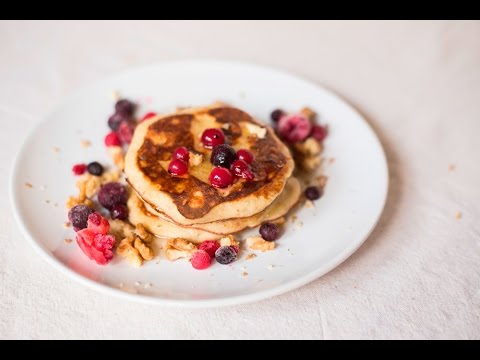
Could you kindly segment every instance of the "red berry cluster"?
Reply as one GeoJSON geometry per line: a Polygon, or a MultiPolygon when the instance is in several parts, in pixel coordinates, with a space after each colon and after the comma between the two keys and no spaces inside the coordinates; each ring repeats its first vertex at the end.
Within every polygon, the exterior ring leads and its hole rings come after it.
{"type": "Polygon", "coordinates": [[[209,177],[209,180],[212,186],[219,188],[225,188],[231,185],[234,181],[236,177],[245,179],[249,181],[254,179],[254,174],[250,169],[249,164],[253,161],[253,157],[252,153],[245,149],[241,149],[236,152],[228,145],[224,145],[225,141],[225,137],[221,129],[211,128],[212,129],[207,129],[202,133],[201,140],[205,148],[209,149],[213,149],[211,161],[214,165],[217,165],[212,171],[209,177]]]}
{"type": "Polygon", "coordinates": [[[209,267],[211,263],[214,258],[221,264],[226,265],[236,260],[239,250],[239,246],[220,246],[219,242],[215,240],[210,240],[202,242],[202,243],[194,254],[191,260],[192,267],[198,270],[203,270],[209,267]]]}
{"type": "Polygon", "coordinates": [[[185,147],[179,147],[174,151],[172,155],[172,159],[169,165],[168,170],[169,173],[174,176],[181,176],[187,173],[188,169],[189,153],[188,149],[185,147]]]}
{"type": "Polygon", "coordinates": [[[290,143],[296,143],[305,141],[307,138],[311,137],[320,142],[324,140],[327,134],[327,127],[317,124],[313,124],[308,118],[301,114],[287,114],[280,109],[276,109],[271,114],[272,121],[276,123],[277,131],[282,139],[290,143]]]}
{"type": "Polygon", "coordinates": [[[98,265],[106,265],[113,257],[113,250],[116,240],[113,235],[107,235],[110,228],[109,222],[98,213],[95,212],[89,215],[87,223],[87,228],[78,231],[76,235],[76,241],[81,249],[90,259],[95,261],[98,265]]]}

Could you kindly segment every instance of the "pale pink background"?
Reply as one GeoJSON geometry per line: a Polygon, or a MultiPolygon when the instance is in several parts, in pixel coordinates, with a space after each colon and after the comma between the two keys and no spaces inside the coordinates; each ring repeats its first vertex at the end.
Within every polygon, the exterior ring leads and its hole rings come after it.
{"type": "Polygon", "coordinates": [[[343,338],[480,338],[480,22],[7,22],[0,23],[0,329],[0,338],[312,338],[322,339],[343,338]],[[242,60],[283,68],[333,89],[350,101],[367,117],[380,136],[388,156],[391,175],[391,189],[386,210],[377,229],[361,249],[341,266],[322,278],[296,291],[255,304],[210,310],[178,310],[130,303],[99,294],[72,281],[42,261],[22,237],[13,219],[8,197],[8,179],[12,159],[25,133],[68,94],[80,86],[138,64],[194,57],[203,57],[242,60]],[[449,164],[456,164],[455,171],[449,171],[449,164]],[[454,218],[457,211],[462,213],[462,219],[454,218]]]}

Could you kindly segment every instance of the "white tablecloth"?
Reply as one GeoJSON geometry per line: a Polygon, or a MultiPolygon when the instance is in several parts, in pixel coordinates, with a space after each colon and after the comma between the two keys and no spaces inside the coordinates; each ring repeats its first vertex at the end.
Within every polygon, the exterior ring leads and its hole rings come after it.
{"type": "Polygon", "coordinates": [[[321,339],[344,338],[480,338],[480,22],[79,22],[2,22],[0,31],[0,338],[309,338],[321,339]],[[296,291],[258,303],[227,308],[200,310],[168,309],[131,303],[97,293],[74,282],[45,263],[24,240],[13,218],[8,198],[8,180],[12,160],[26,131],[77,87],[134,65],[192,57],[203,57],[245,60],[282,68],[327,86],[341,94],[365,114],[382,140],[388,156],[391,178],[391,188],[385,212],[376,230],[355,255],[326,276],[296,291]]]}

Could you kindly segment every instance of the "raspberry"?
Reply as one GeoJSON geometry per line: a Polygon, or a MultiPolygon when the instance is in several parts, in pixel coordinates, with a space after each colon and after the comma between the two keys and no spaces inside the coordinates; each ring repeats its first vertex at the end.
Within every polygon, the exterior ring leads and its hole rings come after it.
{"type": "Polygon", "coordinates": [[[198,270],[202,270],[207,268],[210,266],[211,262],[211,258],[209,254],[206,251],[202,250],[197,250],[193,255],[192,259],[191,260],[192,267],[198,270]]]}
{"type": "Polygon", "coordinates": [[[134,125],[131,123],[127,121],[122,121],[119,126],[118,130],[118,134],[121,141],[125,143],[130,144],[132,140],[134,131],[134,125]]]}
{"type": "Polygon", "coordinates": [[[117,204],[127,204],[128,195],[125,187],[121,184],[117,182],[111,182],[103,185],[101,187],[98,194],[98,199],[101,205],[106,208],[110,210],[117,204]]]}
{"type": "Polygon", "coordinates": [[[107,147],[116,146],[121,146],[121,141],[117,133],[116,133],[113,131],[106,135],[104,142],[107,147]]]}
{"type": "Polygon", "coordinates": [[[84,229],[77,232],[76,239],[77,242],[82,251],[91,259],[92,259],[92,253],[91,249],[93,245],[95,236],[94,232],[88,229],[84,229]]]}
{"type": "Polygon", "coordinates": [[[83,229],[77,233],[76,239],[79,246],[84,253],[91,259],[95,261],[100,265],[106,265],[113,257],[113,252],[112,250],[114,246],[116,241],[115,237],[111,235],[99,234],[95,234],[93,230],[87,229],[83,229]]]}
{"type": "Polygon", "coordinates": [[[214,240],[209,240],[201,243],[199,247],[199,250],[203,250],[207,252],[211,258],[214,258],[215,256],[215,252],[220,246],[218,242],[214,240]]]}
{"type": "Polygon", "coordinates": [[[97,212],[92,213],[94,214],[89,215],[87,223],[89,231],[90,230],[96,234],[107,234],[109,230],[110,226],[109,221],[104,218],[97,212]]]}
{"type": "Polygon", "coordinates": [[[311,132],[311,136],[313,136],[317,141],[322,142],[325,138],[327,135],[327,128],[320,125],[314,125],[311,132]]]}
{"type": "Polygon", "coordinates": [[[87,221],[90,214],[94,213],[93,209],[85,205],[76,205],[69,210],[68,214],[68,218],[74,228],[75,231],[79,231],[79,230],[87,228],[87,221]]]}
{"type": "Polygon", "coordinates": [[[87,169],[87,165],[85,164],[77,164],[73,166],[72,170],[73,174],[78,176],[84,174],[87,169]]]}
{"type": "Polygon", "coordinates": [[[310,134],[312,127],[310,120],[305,117],[301,115],[289,115],[280,117],[278,124],[278,130],[281,137],[285,140],[292,143],[304,141],[310,134]]]}
{"type": "Polygon", "coordinates": [[[149,112],[145,114],[141,120],[142,121],[144,121],[148,119],[157,115],[155,112],[149,112]]]}

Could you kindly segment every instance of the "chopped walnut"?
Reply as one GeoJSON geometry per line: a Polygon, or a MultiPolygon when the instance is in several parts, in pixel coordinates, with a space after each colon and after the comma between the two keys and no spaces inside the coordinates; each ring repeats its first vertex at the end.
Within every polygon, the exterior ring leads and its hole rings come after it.
{"type": "Polygon", "coordinates": [[[251,253],[247,255],[246,260],[250,260],[256,258],[257,256],[256,254],[252,253],[251,253]]]}
{"type": "Polygon", "coordinates": [[[108,147],[108,152],[112,160],[117,167],[121,170],[123,170],[125,165],[125,159],[124,152],[121,146],[110,146],[112,147],[108,147]]]}
{"type": "Polygon", "coordinates": [[[117,220],[109,220],[110,226],[109,234],[114,236],[118,239],[123,239],[133,234],[135,229],[130,223],[121,220],[115,219],[117,220]]]}
{"type": "Polygon", "coordinates": [[[132,264],[137,267],[141,266],[144,262],[153,259],[154,255],[154,250],[146,243],[152,241],[151,234],[147,233],[142,225],[138,224],[134,231],[131,233],[121,241],[117,249],[117,253],[121,256],[126,258],[132,264]]]}
{"type": "Polygon", "coordinates": [[[195,245],[184,239],[178,238],[168,239],[165,248],[166,257],[171,261],[176,260],[180,258],[190,258],[197,249],[195,245]]]}
{"type": "Polygon", "coordinates": [[[88,140],[81,140],[80,142],[80,146],[83,148],[87,148],[91,146],[91,142],[88,140]]]}
{"type": "Polygon", "coordinates": [[[305,107],[300,110],[300,113],[311,121],[314,122],[317,116],[316,112],[309,108],[310,107],[305,107]]]}
{"type": "Polygon", "coordinates": [[[66,205],[69,209],[76,205],[83,204],[93,208],[93,203],[90,199],[94,197],[97,193],[103,183],[115,181],[119,180],[121,175],[118,170],[112,170],[106,172],[101,176],[95,176],[88,173],[81,176],[77,182],[76,186],[79,192],[77,196],[70,196],[67,200],[66,205]]]}
{"type": "Polygon", "coordinates": [[[220,246],[239,246],[240,244],[239,242],[234,239],[236,238],[232,235],[229,235],[221,239],[220,240],[220,246]]]}
{"type": "Polygon", "coordinates": [[[258,236],[252,236],[254,237],[249,237],[245,240],[249,248],[253,250],[267,251],[272,250],[276,247],[274,242],[265,241],[262,237],[258,236]]]}
{"type": "Polygon", "coordinates": [[[267,131],[267,129],[251,123],[246,123],[246,125],[245,125],[249,133],[255,135],[259,138],[261,139],[265,138],[267,131]]]}
{"type": "Polygon", "coordinates": [[[306,157],[301,160],[300,165],[305,171],[310,172],[315,171],[313,170],[317,169],[321,162],[321,158],[318,156],[309,156],[311,157],[306,157]]]}
{"type": "Polygon", "coordinates": [[[198,153],[190,152],[189,155],[189,165],[192,166],[197,166],[201,164],[203,160],[203,155],[198,153]]]}
{"type": "Polygon", "coordinates": [[[302,155],[307,157],[312,156],[314,156],[320,154],[322,150],[322,145],[316,140],[312,137],[307,138],[304,142],[296,143],[294,145],[295,150],[302,154],[302,155]]]}
{"type": "Polygon", "coordinates": [[[314,203],[310,200],[307,199],[304,204],[305,209],[306,208],[310,208],[308,209],[314,208],[314,203]]]}

